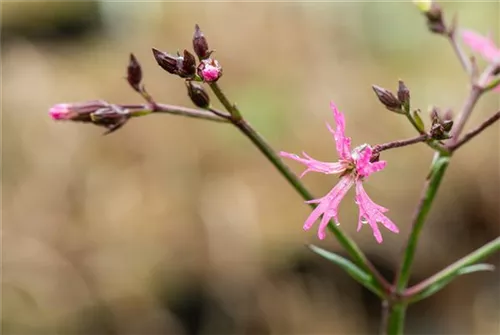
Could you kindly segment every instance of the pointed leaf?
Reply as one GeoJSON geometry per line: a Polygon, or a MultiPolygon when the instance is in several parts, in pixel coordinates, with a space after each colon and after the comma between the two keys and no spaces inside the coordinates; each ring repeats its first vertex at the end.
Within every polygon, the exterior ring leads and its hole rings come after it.
{"type": "Polygon", "coordinates": [[[314,245],[307,245],[312,251],[339,266],[344,270],[354,279],[371,291],[380,297],[384,298],[384,294],[380,284],[374,279],[372,275],[364,271],[351,261],[339,255],[323,249],[314,245]]]}
{"type": "Polygon", "coordinates": [[[410,304],[424,299],[436,293],[442,289],[447,285],[454,279],[461,275],[467,274],[480,271],[494,271],[496,267],[490,264],[480,263],[482,264],[476,264],[463,267],[447,276],[443,277],[439,280],[431,284],[412,297],[410,300],[410,304]]]}
{"type": "Polygon", "coordinates": [[[411,118],[412,117],[414,121],[416,126],[420,132],[424,132],[425,128],[424,124],[419,114],[419,112],[418,110],[414,110],[411,114],[411,118]]]}

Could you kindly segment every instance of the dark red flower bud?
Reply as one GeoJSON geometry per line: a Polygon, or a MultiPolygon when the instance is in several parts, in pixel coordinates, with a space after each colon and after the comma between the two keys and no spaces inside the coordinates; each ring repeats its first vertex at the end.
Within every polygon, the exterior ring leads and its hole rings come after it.
{"type": "Polygon", "coordinates": [[[402,80],[399,80],[398,85],[398,87],[397,96],[403,107],[404,111],[409,111],[410,107],[410,92],[409,90],[402,80]]]}
{"type": "Polygon", "coordinates": [[[139,92],[140,90],[140,86],[139,86],[142,80],[142,70],[140,65],[135,56],[131,53],[130,55],[130,59],[129,64],[127,68],[127,79],[132,88],[137,91],[139,92]]]}
{"type": "Polygon", "coordinates": [[[196,84],[190,81],[186,81],[186,85],[188,90],[188,94],[191,99],[191,100],[197,107],[204,108],[208,108],[210,105],[210,98],[203,86],[196,84]]]}
{"type": "Polygon", "coordinates": [[[210,56],[211,52],[209,52],[209,49],[207,41],[204,35],[201,31],[197,23],[195,26],[195,32],[193,38],[193,48],[196,54],[199,58],[201,60],[208,58],[210,56]]]}
{"type": "Polygon", "coordinates": [[[103,134],[105,135],[109,134],[123,127],[130,118],[130,113],[126,111],[115,105],[111,105],[107,108],[100,109],[95,112],[91,114],[92,121],[95,125],[104,127],[108,130],[103,134]]]}
{"type": "Polygon", "coordinates": [[[168,72],[179,76],[182,78],[193,78],[196,73],[196,61],[195,57],[191,53],[184,49],[184,56],[176,55],[178,56],[173,56],[167,53],[158,50],[153,48],[153,53],[158,65],[168,72]]]}
{"type": "Polygon", "coordinates": [[[432,3],[430,10],[425,13],[425,15],[427,19],[427,25],[430,31],[434,33],[441,34],[443,34],[447,32],[446,26],[443,19],[443,15],[441,7],[435,3],[432,3]]]}
{"type": "Polygon", "coordinates": [[[167,53],[161,51],[154,48],[152,48],[155,60],[157,61],[158,65],[168,72],[172,74],[178,74],[178,57],[176,57],[172,56],[167,53]]]}
{"type": "Polygon", "coordinates": [[[402,109],[402,104],[401,102],[393,93],[386,89],[375,85],[373,85],[372,88],[377,96],[377,97],[382,104],[389,110],[398,113],[404,113],[402,109]]]}
{"type": "Polygon", "coordinates": [[[63,103],[57,104],[50,108],[49,115],[55,120],[73,121],[82,122],[92,122],[91,114],[102,108],[106,108],[110,105],[107,102],[98,100],[96,101],[92,101],[77,103],[63,103]]]}
{"type": "Polygon", "coordinates": [[[179,76],[183,78],[192,78],[195,76],[196,72],[196,60],[193,54],[186,50],[184,50],[184,54],[183,57],[180,57],[179,70],[179,76]]]}
{"type": "Polygon", "coordinates": [[[451,118],[451,113],[449,110],[444,113],[444,117],[441,111],[438,107],[432,107],[430,114],[431,119],[432,123],[431,127],[430,134],[433,139],[441,140],[450,138],[449,133],[451,130],[453,125],[453,121],[451,118]]]}
{"type": "Polygon", "coordinates": [[[50,116],[55,120],[75,121],[76,122],[90,123],[107,128],[108,130],[106,134],[110,133],[122,127],[128,120],[131,116],[129,112],[115,105],[110,104],[104,101],[88,101],[90,102],[78,103],[67,103],[54,105],[49,111],[50,116]]]}

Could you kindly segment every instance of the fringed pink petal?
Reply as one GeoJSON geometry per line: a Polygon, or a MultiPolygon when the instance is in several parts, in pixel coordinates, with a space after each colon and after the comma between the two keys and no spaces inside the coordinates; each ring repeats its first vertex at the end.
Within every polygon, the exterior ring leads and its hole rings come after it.
{"type": "Polygon", "coordinates": [[[488,61],[491,62],[495,61],[496,59],[500,57],[500,48],[497,47],[491,37],[483,36],[473,31],[469,30],[462,30],[462,37],[464,41],[470,48],[479,53],[488,61]]]}
{"type": "Polygon", "coordinates": [[[361,180],[356,180],[356,202],[359,208],[358,232],[365,221],[369,224],[373,232],[373,234],[378,243],[381,243],[383,240],[380,230],[378,227],[377,222],[381,223],[389,230],[395,233],[399,233],[398,227],[387,217],[383,213],[388,211],[387,209],[381,206],[374,203],[369,197],[363,187],[361,180]]]}
{"type": "Polygon", "coordinates": [[[338,174],[344,172],[346,169],[346,164],[339,162],[332,162],[334,163],[318,161],[308,156],[304,151],[303,155],[307,158],[302,158],[295,154],[284,152],[280,152],[280,155],[283,157],[289,158],[299,162],[305,165],[307,169],[300,175],[300,179],[309,172],[318,172],[326,174],[338,174]]]}
{"type": "Polygon", "coordinates": [[[320,216],[323,215],[318,231],[318,237],[323,240],[326,235],[326,228],[331,218],[334,218],[338,223],[338,210],[341,201],[354,183],[354,178],[350,175],[346,175],[340,179],[339,183],[326,195],[322,198],[309,201],[307,203],[318,203],[318,205],[312,212],[307,219],[304,225],[304,229],[306,230],[310,229],[320,216]]]}
{"type": "Polygon", "coordinates": [[[335,104],[331,101],[330,106],[333,112],[336,125],[336,130],[333,130],[331,126],[327,122],[327,127],[329,131],[333,134],[336,144],[336,148],[340,158],[344,160],[347,160],[351,158],[351,139],[345,136],[345,120],[344,116],[337,108],[335,104]]]}

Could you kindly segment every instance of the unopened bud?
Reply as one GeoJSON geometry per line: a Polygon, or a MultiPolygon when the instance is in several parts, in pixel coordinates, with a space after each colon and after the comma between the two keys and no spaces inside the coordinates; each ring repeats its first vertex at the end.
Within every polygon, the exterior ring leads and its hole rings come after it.
{"type": "Polygon", "coordinates": [[[443,114],[440,109],[436,107],[432,107],[430,114],[431,119],[432,123],[431,127],[430,134],[434,139],[441,140],[450,138],[449,132],[451,131],[453,124],[452,116],[451,114],[451,110],[448,110],[443,114]]]}
{"type": "Polygon", "coordinates": [[[450,132],[452,128],[453,124],[453,120],[445,120],[447,121],[443,121],[442,126],[443,124],[443,128],[445,132],[450,132]]]}
{"type": "Polygon", "coordinates": [[[107,108],[102,108],[91,114],[92,121],[95,125],[104,127],[108,130],[103,134],[105,135],[109,134],[119,129],[125,125],[130,118],[130,114],[126,111],[115,105],[111,105],[107,108]]]}
{"type": "Polygon", "coordinates": [[[194,56],[185,49],[183,56],[178,55],[174,56],[169,54],[153,48],[152,50],[156,61],[157,61],[158,65],[168,72],[179,76],[182,78],[193,78],[196,73],[196,61],[194,56]]]}
{"type": "Polygon", "coordinates": [[[130,113],[126,110],[124,110],[119,107],[103,101],[88,101],[90,102],[76,103],[66,103],[54,105],[49,111],[49,115],[55,120],[73,121],[77,122],[90,123],[107,128],[109,130],[105,133],[110,133],[122,127],[127,122],[130,117],[130,113]]]}
{"type": "Polygon", "coordinates": [[[434,33],[440,34],[444,34],[448,32],[447,31],[445,23],[443,19],[443,15],[441,7],[435,3],[431,3],[431,7],[428,11],[424,13],[427,19],[427,25],[430,31],[434,33]]]}
{"type": "Polygon", "coordinates": [[[127,79],[132,88],[133,88],[137,91],[141,91],[139,86],[141,82],[142,78],[142,70],[140,65],[135,56],[131,53],[130,55],[130,59],[129,64],[127,68],[127,79]]]}
{"type": "Polygon", "coordinates": [[[180,77],[185,78],[192,78],[195,76],[196,72],[196,60],[194,56],[189,51],[185,50],[182,58],[180,59],[181,61],[178,72],[180,77]]]}
{"type": "Polygon", "coordinates": [[[100,109],[108,107],[109,104],[103,101],[88,101],[90,102],[74,103],[65,103],[57,104],[53,106],[49,109],[49,114],[53,120],[58,120],[69,121],[88,122],[92,122],[91,118],[91,114],[95,112],[100,109]]]}
{"type": "Polygon", "coordinates": [[[397,96],[403,107],[404,111],[409,111],[410,107],[410,92],[409,90],[402,80],[399,80],[398,85],[398,89],[397,96]]]}
{"type": "Polygon", "coordinates": [[[159,50],[152,48],[153,54],[155,59],[160,67],[161,67],[168,72],[172,74],[177,74],[178,72],[178,57],[175,57],[159,50]]]}
{"type": "Polygon", "coordinates": [[[384,88],[374,85],[373,84],[372,88],[377,96],[377,97],[382,104],[389,110],[398,113],[404,113],[402,110],[402,105],[398,98],[391,92],[388,90],[384,88]]]}
{"type": "Polygon", "coordinates": [[[209,49],[207,41],[204,35],[201,31],[198,24],[196,24],[195,27],[195,32],[193,38],[193,48],[196,54],[199,58],[201,60],[208,58],[210,56],[211,52],[209,52],[209,49]]]}
{"type": "Polygon", "coordinates": [[[188,94],[191,99],[191,100],[197,107],[204,108],[208,108],[210,105],[210,98],[208,94],[203,87],[203,86],[196,84],[190,81],[186,81],[187,91],[188,89],[188,94]]]}
{"type": "Polygon", "coordinates": [[[218,80],[222,75],[222,68],[218,62],[217,60],[209,58],[209,59],[202,60],[200,64],[198,66],[198,74],[202,79],[203,81],[208,82],[214,82],[218,80]]]}

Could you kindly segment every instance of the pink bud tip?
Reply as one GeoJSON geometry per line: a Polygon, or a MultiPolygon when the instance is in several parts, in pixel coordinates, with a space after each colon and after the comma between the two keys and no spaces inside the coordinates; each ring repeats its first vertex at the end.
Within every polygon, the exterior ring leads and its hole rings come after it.
{"type": "Polygon", "coordinates": [[[49,115],[55,120],[62,120],[67,119],[70,112],[70,104],[66,104],[62,103],[64,104],[57,104],[51,107],[49,111],[49,115]]]}
{"type": "Polygon", "coordinates": [[[212,82],[216,81],[221,77],[222,73],[222,68],[219,64],[217,60],[211,59],[205,59],[207,60],[203,60],[200,64],[198,68],[198,73],[202,79],[206,82],[212,82]]]}

